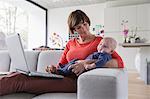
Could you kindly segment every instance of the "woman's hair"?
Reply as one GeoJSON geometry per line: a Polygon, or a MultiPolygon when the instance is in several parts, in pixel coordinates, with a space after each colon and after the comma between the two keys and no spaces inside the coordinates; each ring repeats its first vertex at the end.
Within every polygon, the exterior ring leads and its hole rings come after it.
{"type": "Polygon", "coordinates": [[[68,18],[68,19],[69,33],[73,34],[74,32],[73,31],[75,26],[79,25],[78,24],[86,22],[90,25],[90,19],[89,18],[83,11],[79,10],[74,10],[76,11],[71,12],[68,18]]]}

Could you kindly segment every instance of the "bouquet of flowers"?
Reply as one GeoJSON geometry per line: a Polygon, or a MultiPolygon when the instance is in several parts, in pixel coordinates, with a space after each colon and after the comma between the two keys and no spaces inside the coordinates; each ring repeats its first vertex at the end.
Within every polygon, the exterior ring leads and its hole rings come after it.
{"type": "Polygon", "coordinates": [[[123,31],[124,39],[124,43],[128,42],[127,41],[128,34],[129,30],[128,29],[124,29],[123,31]]]}
{"type": "Polygon", "coordinates": [[[124,43],[127,43],[127,40],[129,29],[128,30],[126,23],[127,25],[128,21],[125,21],[123,20],[121,25],[123,26],[123,32],[122,32],[124,36],[124,43]]]}

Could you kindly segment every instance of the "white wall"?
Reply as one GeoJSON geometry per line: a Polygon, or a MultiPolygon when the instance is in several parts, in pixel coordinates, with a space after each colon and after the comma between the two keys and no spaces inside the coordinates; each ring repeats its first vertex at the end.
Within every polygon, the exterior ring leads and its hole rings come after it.
{"type": "Polygon", "coordinates": [[[42,45],[45,45],[46,29],[46,21],[45,17],[46,13],[43,9],[40,9],[40,8],[32,5],[32,10],[29,14],[29,29],[28,40],[29,44],[28,42],[28,47],[29,49],[34,48],[36,48],[42,45]]]}
{"type": "MultiPolygon", "coordinates": [[[[128,48],[130,47],[126,48],[128,47],[125,48],[121,46],[118,46],[117,48],[117,52],[121,55],[124,61],[125,65],[126,66],[130,69],[135,69],[135,67],[137,68],[136,69],[140,68],[138,67],[134,65],[137,64],[135,65],[140,64],[136,62],[138,61],[135,61],[136,56],[137,58],[136,54],[140,52],[138,50],[141,48],[128,48]]],[[[112,32],[110,33],[106,33],[105,36],[110,36],[115,38],[118,42],[119,43],[123,43],[123,38],[122,33],[118,32],[112,32]]],[[[137,32],[137,36],[139,36],[142,40],[143,38],[149,41],[146,42],[150,42],[150,31],[148,30],[143,31],[141,30],[137,32]]],[[[121,5],[123,6],[132,4],[132,2],[129,3],[129,0],[128,2],[126,1],[121,1],[119,2],[115,2],[111,3],[114,5],[110,5],[108,2],[106,5],[107,9],[108,7],[112,7],[112,8],[117,6],[121,6],[121,5]],[[123,5],[123,2],[127,2],[125,3],[123,5]]],[[[129,35],[131,35],[131,32],[129,32],[129,35]]],[[[148,13],[147,15],[146,13],[147,16],[144,17],[148,17],[148,13]]],[[[144,4],[139,4],[142,5],[146,5],[144,4]]],[[[144,15],[146,15],[144,14],[142,14],[144,15]]]]}

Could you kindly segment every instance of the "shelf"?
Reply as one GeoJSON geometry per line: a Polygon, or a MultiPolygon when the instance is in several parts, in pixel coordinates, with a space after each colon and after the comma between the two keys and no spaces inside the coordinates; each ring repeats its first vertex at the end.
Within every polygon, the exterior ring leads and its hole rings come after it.
{"type": "Polygon", "coordinates": [[[122,44],[118,44],[121,45],[123,47],[150,47],[150,43],[120,43],[122,44]]]}
{"type": "Polygon", "coordinates": [[[51,50],[63,50],[65,49],[53,48],[33,48],[33,50],[38,50],[42,51],[51,50]]]}

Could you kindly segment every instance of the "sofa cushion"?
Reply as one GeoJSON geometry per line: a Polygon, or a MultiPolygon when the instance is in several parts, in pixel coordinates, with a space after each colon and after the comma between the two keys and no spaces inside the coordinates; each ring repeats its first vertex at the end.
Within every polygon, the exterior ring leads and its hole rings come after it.
{"type": "Polygon", "coordinates": [[[54,64],[52,65],[56,65],[57,64],[62,53],[62,51],[58,50],[51,50],[49,51],[42,51],[39,55],[38,63],[37,67],[37,71],[40,72],[45,72],[45,70],[46,66],[54,64]]]}
{"type": "Polygon", "coordinates": [[[15,94],[3,95],[5,96],[0,96],[0,99],[32,99],[35,95],[34,94],[22,93],[13,93],[15,94]]]}
{"type": "Polygon", "coordinates": [[[9,71],[10,59],[8,52],[9,51],[0,51],[0,71],[3,72],[8,72],[9,71]]]}
{"type": "MultiPolygon", "coordinates": [[[[30,70],[32,71],[36,71],[37,67],[38,56],[39,56],[40,51],[25,51],[25,53],[28,65],[30,70]]],[[[12,63],[14,62],[11,62],[10,71],[16,71],[15,68],[16,70],[16,66],[12,63]]],[[[17,56],[16,55],[16,57],[17,57],[17,56]]],[[[17,65],[17,67],[18,67],[18,66],[17,65]]]]}
{"type": "Polygon", "coordinates": [[[33,99],[77,99],[76,93],[48,93],[44,94],[34,97],[33,99]]]}

